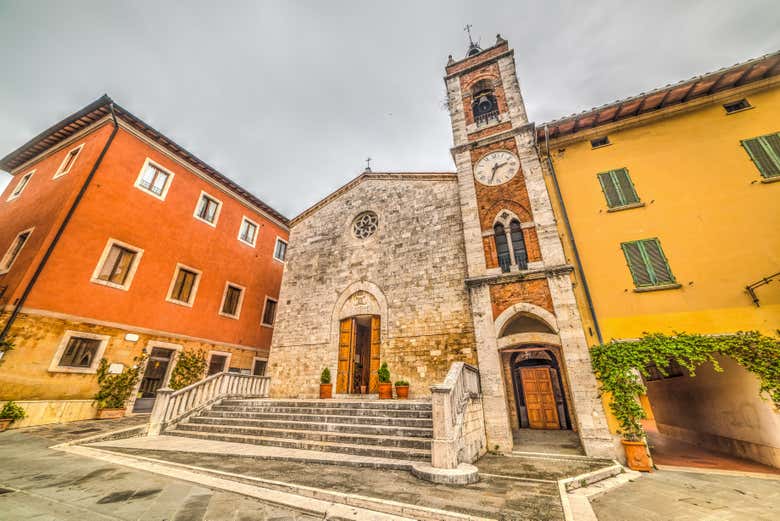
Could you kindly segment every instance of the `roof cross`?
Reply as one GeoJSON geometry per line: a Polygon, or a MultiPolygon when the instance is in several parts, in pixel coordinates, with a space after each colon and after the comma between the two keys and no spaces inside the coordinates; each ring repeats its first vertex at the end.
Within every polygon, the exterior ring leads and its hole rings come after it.
{"type": "Polygon", "coordinates": [[[468,35],[470,45],[474,45],[474,44],[470,30],[473,26],[471,24],[467,24],[464,28],[464,31],[466,31],[468,35]]]}

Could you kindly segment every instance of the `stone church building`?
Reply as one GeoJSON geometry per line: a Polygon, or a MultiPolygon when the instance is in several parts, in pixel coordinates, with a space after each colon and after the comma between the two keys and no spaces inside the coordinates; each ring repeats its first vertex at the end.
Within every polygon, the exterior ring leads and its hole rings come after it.
{"type": "Polygon", "coordinates": [[[445,77],[453,136],[452,154],[457,171],[448,173],[364,173],[291,220],[288,254],[269,359],[272,397],[317,397],[320,373],[327,366],[333,375],[337,397],[377,393],[377,368],[387,361],[393,379],[410,381],[412,398],[428,398],[431,386],[442,382],[453,362],[465,362],[479,368],[488,447],[505,451],[513,448],[513,434],[527,428],[576,431],[587,455],[614,456],[614,446],[590,364],[589,353],[572,286],[572,267],[565,258],[535,143],[534,125],[528,122],[511,49],[499,35],[495,46],[484,50],[472,45],[466,58],[448,63],[445,77]]]}

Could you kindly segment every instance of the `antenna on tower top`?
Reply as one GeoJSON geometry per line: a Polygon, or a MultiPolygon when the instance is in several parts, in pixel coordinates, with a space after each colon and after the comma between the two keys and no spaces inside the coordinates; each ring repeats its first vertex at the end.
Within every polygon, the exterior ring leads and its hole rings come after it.
{"type": "Polygon", "coordinates": [[[468,37],[469,41],[469,47],[467,52],[467,56],[473,56],[482,52],[482,50],[477,43],[474,42],[471,33],[472,24],[466,24],[463,31],[467,32],[468,37]]]}

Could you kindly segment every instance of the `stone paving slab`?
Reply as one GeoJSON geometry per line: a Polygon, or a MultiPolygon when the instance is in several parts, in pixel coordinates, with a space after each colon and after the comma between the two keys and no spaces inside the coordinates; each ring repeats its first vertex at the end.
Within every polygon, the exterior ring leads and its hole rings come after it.
{"type": "Polygon", "coordinates": [[[658,521],[773,521],[780,518],[780,485],[774,480],[743,476],[731,476],[668,471],[656,471],[642,476],[639,480],[634,481],[592,500],[592,507],[599,521],[624,521],[629,520],[658,521]]]}
{"type": "Polygon", "coordinates": [[[0,520],[72,521],[206,521],[307,521],[322,520],[325,516],[314,516],[291,509],[273,506],[253,498],[234,493],[221,491],[157,474],[135,470],[49,449],[53,441],[72,441],[79,434],[72,434],[98,421],[74,423],[57,427],[35,427],[0,433],[0,487],[10,491],[0,495],[0,520]],[[76,428],[75,424],[82,423],[81,428],[76,428]]]}
{"type": "Polygon", "coordinates": [[[132,438],[94,443],[89,446],[107,449],[118,448],[163,451],[185,452],[197,454],[210,454],[233,455],[251,458],[275,460],[347,465],[378,468],[394,468],[400,470],[409,470],[416,462],[403,460],[364,456],[318,451],[312,451],[290,448],[229,442],[182,437],[160,435],[162,436],[132,438]]]}
{"type": "Polygon", "coordinates": [[[337,465],[329,465],[283,461],[260,461],[255,458],[226,454],[193,453],[170,451],[160,451],[102,446],[101,450],[109,450],[121,454],[128,454],[269,480],[404,503],[493,519],[512,520],[563,521],[563,512],[557,482],[534,482],[521,480],[517,478],[483,477],[479,483],[457,487],[435,484],[419,480],[406,471],[387,469],[378,470],[337,465]]]}

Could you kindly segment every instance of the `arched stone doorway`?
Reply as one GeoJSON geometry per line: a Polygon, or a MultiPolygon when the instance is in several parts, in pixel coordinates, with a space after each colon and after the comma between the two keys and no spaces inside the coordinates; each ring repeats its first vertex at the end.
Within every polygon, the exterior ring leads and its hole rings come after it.
{"type": "Polygon", "coordinates": [[[564,386],[559,363],[554,351],[540,346],[526,348],[512,353],[509,358],[517,421],[513,428],[522,428],[556,430],[571,430],[571,422],[564,392],[564,386]]]}

